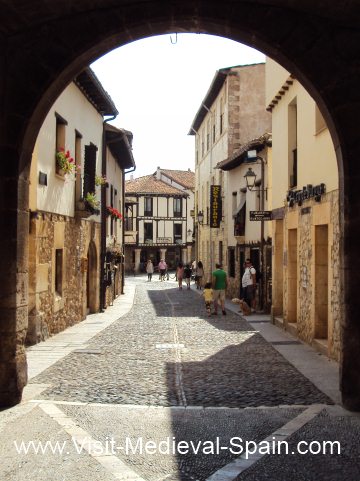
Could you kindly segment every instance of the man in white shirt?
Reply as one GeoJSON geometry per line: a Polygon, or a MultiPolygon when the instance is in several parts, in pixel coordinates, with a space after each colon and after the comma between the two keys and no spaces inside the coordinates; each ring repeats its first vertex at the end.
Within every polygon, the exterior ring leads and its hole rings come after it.
{"type": "Polygon", "coordinates": [[[245,262],[245,270],[242,279],[242,286],[244,290],[244,299],[251,309],[252,312],[255,312],[256,298],[256,271],[252,264],[251,260],[248,258],[245,262]]]}

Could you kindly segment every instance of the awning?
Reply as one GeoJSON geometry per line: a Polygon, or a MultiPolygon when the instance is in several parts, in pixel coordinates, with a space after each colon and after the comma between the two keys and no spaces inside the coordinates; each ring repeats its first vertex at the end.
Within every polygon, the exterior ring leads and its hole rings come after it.
{"type": "Polygon", "coordinates": [[[234,210],[233,213],[233,218],[235,218],[244,206],[246,201],[246,193],[240,192],[240,199],[238,204],[234,210]]]}

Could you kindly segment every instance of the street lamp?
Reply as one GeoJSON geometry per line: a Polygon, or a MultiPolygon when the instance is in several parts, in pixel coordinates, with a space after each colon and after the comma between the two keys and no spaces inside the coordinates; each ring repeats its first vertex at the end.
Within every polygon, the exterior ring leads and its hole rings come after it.
{"type": "Polygon", "coordinates": [[[197,216],[198,220],[198,222],[201,226],[203,224],[204,216],[203,212],[201,211],[199,211],[197,216]]]}
{"type": "MultiPolygon", "coordinates": [[[[264,179],[265,171],[264,167],[265,161],[262,157],[258,156],[256,150],[248,150],[247,153],[247,163],[255,162],[260,159],[261,165],[261,183],[259,186],[258,190],[260,194],[260,211],[264,211],[265,205],[265,194],[266,190],[264,186],[264,179]]],[[[256,185],[256,175],[250,166],[247,172],[244,177],[246,181],[247,187],[249,191],[253,191],[253,190],[256,185]]],[[[260,248],[260,266],[261,272],[263,272],[264,262],[264,221],[261,217],[260,248]]],[[[264,297],[264,290],[263,281],[264,277],[262,276],[260,283],[260,291],[259,296],[260,300],[261,308],[263,308],[264,302],[263,295],[264,297]]]]}
{"type": "Polygon", "coordinates": [[[245,178],[248,190],[252,191],[254,189],[255,185],[256,177],[257,177],[255,172],[253,171],[251,167],[250,166],[247,172],[244,176],[244,178],[245,178]]]}

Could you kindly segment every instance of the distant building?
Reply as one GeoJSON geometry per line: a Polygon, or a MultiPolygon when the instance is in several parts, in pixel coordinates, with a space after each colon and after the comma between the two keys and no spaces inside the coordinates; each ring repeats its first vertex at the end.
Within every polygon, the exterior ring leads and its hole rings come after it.
{"type": "Polygon", "coordinates": [[[105,249],[105,261],[104,278],[106,287],[104,308],[112,303],[119,294],[123,293],[125,268],[124,270],[124,259],[125,255],[124,242],[125,231],[124,224],[125,188],[125,175],[126,169],[134,170],[135,164],[132,153],[132,133],[123,129],[119,129],[109,124],[105,124],[106,158],[106,175],[105,184],[106,198],[104,206],[106,227],[104,230],[106,234],[106,242],[103,244],[105,249]]]}
{"type": "MultiPolygon", "coordinates": [[[[222,264],[229,276],[228,296],[239,296],[239,287],[241,271],[240,264],[240,243],[242,247],[242,252],[253,259],[259,266],[260,225],[251,226],[251,232],[235,235],[234,218],[234,210],[239,207],[238,214],[243,216],[243,224],[251,206],[256,206],[255,193],[242,193],[241,190],[244,186],[244,180],[241,168],[232,170],[232,160],[239,158],[238,152],[244,145],[270,131],[271,123],[271,116],[265,109],[265,64],[261,64],[238,66],[220,69],[216,73],[205,97],[202,101],[188,133],[195,136],[195,206],[197,259],[204,263],[205,277],[209,281],[216,262],[222,264]],[[240,204],[246,196],[246,206],[240,204]]],[[[246,222],[246,228],[250,229],[250,224],[246,222]]]]}
{"type": "Polygon", "coordinates": [[[271,201],[273,220],[273,252],[272,313],[274,322],[327,355],[338,360],[340,356],[340,346],[341,304],[340,243],[338,170],[335,151],[329,131],[317,105],[296,78],[272,60],[267,58],[266,68],[267,108],[272,113],[272,137],[273,141],[272,180],[273,187],[271,201]]]}
{"type": "Polygon", "coordinates": [[[143,271],[145,263],[150,258],[156,267],[161,258],[165,259],[170,269],[174,269],[180,261],[185,262],[191,262],[194,257],[193,247],[194,243],[193,233],[194,229],[193,215],[194,207],[194,172],[177,170],[162,169],[158,167],[157,171],[153,174],[125,181],[125,259],[127,272],[136,272],[143,271]]]}
{"type": "Polygon", "coordinates": [[[244,265],[245,259],[250,258],[257,272],[258,287],[257,292],[257,306],[262,308],[266,311],[270,311],[271,305],[271,242],[272,234],[270,221],[263,221],[263,233],[261,226],[261,221],[252,221],[249,213],[263,210],[269,211],[272,192],[271,179],[270,175],[272,158],[271,152],[272,138],[271,133],[266,133],[244,144],[227,159],[217,164],[217,168],[227,172],[228,196],[225,200],[225,210],[227,218],[227,238],[229,246],[235,246],[228,249],[228,264],[229,282],[228,293],[229,297],[243,297],[241,282],[244,271],[244,265]],[[247,186],[246,176],[250,169],[256,176],[254,180],[254,187],[251,191],[247,186]],[[247,155],[249,151],[254,153],[258,157],[250,161],[247,155]]]}

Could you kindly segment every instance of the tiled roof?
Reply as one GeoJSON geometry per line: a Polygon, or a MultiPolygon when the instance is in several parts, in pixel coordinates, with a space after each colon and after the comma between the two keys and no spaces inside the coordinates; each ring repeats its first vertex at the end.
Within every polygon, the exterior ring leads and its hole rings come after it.
{"type": "Polygon", "coordinates": [[[232,169],[240,165],[245,160],[246,156],[246,152],[253,149],[259,152],[266,146],[272,146],[272,133],[265,133],[263,135],[244,144],[237,150],[228,158],[220,162],[215,167],[227,171],[232,169]]]}
{"type": "Polygon", "coordinates": [[[195,187],[195,173],[189,170],[187,171],[179,170],[175,170],[161,169],[161,173],[162,172],[168,177],[184,187],[188,189],[194,189],[195,187]]]}
{"type": "Polygon", "coordinates": [[[125,181],[125,193],[130,195],[133,194],[140,194],[175,195],[179,196],[180,195],[185,197],[188,195],[181,190],[174,187],[162,181],[157,179],[155,175],[149,175],[130,180],[125,181]]]}

